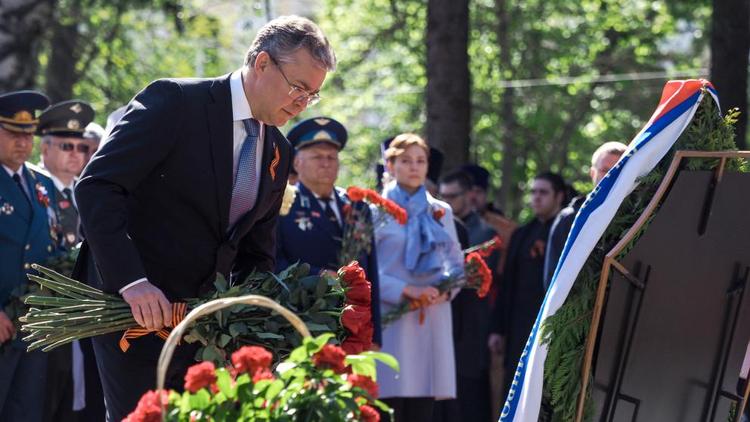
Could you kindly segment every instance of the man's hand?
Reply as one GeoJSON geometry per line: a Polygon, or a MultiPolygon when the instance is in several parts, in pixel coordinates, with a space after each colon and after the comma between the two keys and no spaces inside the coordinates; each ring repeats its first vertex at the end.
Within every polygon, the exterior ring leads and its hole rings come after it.
{"type": "Polygon", "coordinates": [[[495,333],[491,333],[488,338],[488,347],[491,352],[502,356],[505,352],[505,340],[504,336],[495,333]]]}
{"type": "Polygon", "coordinates": [[[147,281],[142,281],[128,288],[122,292],[122,297],[130,306],[134,318],[139,325],[150,330],[158,330],[166,326],[171,326],[172,322],[172,309],[171,304],[164,295],[162,291],[147,281]]]}
{"type": "Polygon", "coordinates": [[[0,344],[4,343],[9,340],[13,338],[16,330],[14,325],[3,311],[0,311],[0,344]]]}

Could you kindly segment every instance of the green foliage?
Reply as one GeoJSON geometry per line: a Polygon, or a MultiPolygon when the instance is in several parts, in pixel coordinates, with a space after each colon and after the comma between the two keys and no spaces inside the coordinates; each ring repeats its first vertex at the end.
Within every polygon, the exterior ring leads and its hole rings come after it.
{"type": "MultiPolygon", "coordinates": [[[[165,421],[320,421],[353,421],[360,420],[361,405],[373,405],[389,413],[390,409],[367,390],[350,382],[350,376],[316,364],[313,358],[334,335],[328,332],[315,338],[305,338],[300,346],[294,349],[287,360],[277,366],[275,376],[269,376],[264,379],[257,379],[251,374],[241,372],[235,377],[225,367],[213,370],[216,380],[214,389],[202,388],[192,393],[188,391],[181,394],[173,391],[169,393],[165,421]]],[[[351,373],[374,378],[377,360],[398,371],[398,364],[392,356],[384,353],[365,352],[360,354],[347,356],[344,361],[351,366],[351,373]]],[[[236,366],[235,371],[242,369],[236,366]]]]}
{"type": "MultiPolygon", "coordinates": [[[[542,327],[543,342],[547,344],[548,353],[545,365],[544,408],[551,410],[544,418],[550,421],[574,421],[577,402],[581,386],[581,372],[585,342],[589,332],[596,292],[605,256],[633,225],[650,201],[663,178],[676,150],[696,150],[703,151],[736,150],[733,139],[733,125],[737,117],[737,113],[729,113],[722,119],[713,100],[706,93],[692,121],[668,153],[650,173],[641,179],[639,184],[625,200],[581,270],[564,304],[556,313],[545,320],[542,327]]],[[[708,170],[718,166],[718,160],[696,159],[684,164],[684,170],[708,170]]],[[[727,170],[744,170],[746,166],[744,160],[737,159],[727,162],[727,170]]],[[[586,400],[584,420],[592,420],[593,402],[586,400]]],[[[621,254],[626,254],[638,240],[638,235],[621,254]]],[[[592,381],[589,377],[587,399],[591,395],[592,381]]],[[[641,229],[641,233],[647,228],[647,224],[641,229]]]]}

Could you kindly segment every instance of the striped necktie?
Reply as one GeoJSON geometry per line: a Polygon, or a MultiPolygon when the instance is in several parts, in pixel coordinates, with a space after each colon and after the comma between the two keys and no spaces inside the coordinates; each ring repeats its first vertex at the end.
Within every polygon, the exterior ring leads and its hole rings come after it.
{"type": "Polygon", "coordinates": [[[256,146],[260,130],[258,121],[254,119],[245,119],[243,122],[247,135],[243,143],[238,162],[237,173],[234,180],[229,218],[229,228],[232,228],[241,217],[253,208],[257,199],[258,189],[258,184],[256,167],[256,146]]]}

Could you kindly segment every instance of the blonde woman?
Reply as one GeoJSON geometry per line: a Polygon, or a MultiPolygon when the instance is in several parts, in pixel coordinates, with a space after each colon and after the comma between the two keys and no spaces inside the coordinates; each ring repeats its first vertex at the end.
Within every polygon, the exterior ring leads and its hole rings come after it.
{"type": "Polygon", "coordinates": [[[408,222],[404,226],[392,221],[376,230],[375,234],[380,280],[380,299],[381,313],[390,311],[391,307],[405,299],[425,299],[428,305],[421,311],[410,312],[384,329],[382,350],[395,356],[399,360],[401,371],[397,373],[385,367],[378,367],[378,379],[381,398],[394,409],[396,421],[420,422],[432,420],[435,399],[456,398],[455,366],[452,336],[452,321],[449,295],[441,295],[434,286],[440,282],[446,273],[463,271],[463,257],[457,238],[452,212],[449,205],[432,197],[426,190],[424,185],[428,168],[429,148],[423,139],[413,134],[401,134],[392,141],[385,154],[387,171],[394,179],[384,187],[384,196],[402,206],[408,212],[408,222]]]}

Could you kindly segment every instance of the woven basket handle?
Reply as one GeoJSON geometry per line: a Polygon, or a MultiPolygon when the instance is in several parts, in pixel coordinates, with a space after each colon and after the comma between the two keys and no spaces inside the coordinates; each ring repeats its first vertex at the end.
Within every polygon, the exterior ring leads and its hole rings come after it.
{"type": "Polygon", "coordinates": [[[295,329],[304,337],[312,336],[303,321],[295,314],[268,297],[257,295],[247,295],[234,298],[217,299],[203,304],[194,309],[172,330],[163,347],[159,357],[157,369],[157,390],[163,389],[167,370],[175,349],[184,332],[192,322],[203,316],[228,307],[239,304],[252,305],[270,309],[277,312],[290,322],[295,329]]]}

